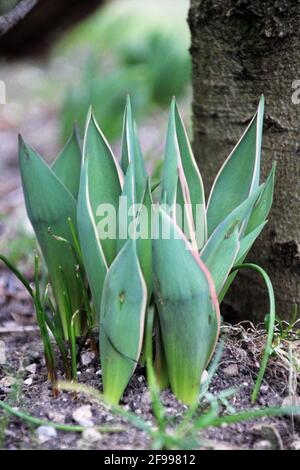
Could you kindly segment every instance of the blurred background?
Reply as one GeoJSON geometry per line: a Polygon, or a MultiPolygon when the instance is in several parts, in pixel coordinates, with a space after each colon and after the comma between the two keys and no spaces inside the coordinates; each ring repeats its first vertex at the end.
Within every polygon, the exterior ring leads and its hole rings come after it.
{"type": "Polygon", "coordinates": [[[149,169],[154,175],[158,175],[164,147],[168,108],[172,95],[177,97],[185,122],[189,127],[191,97],[190,74],[191,66],[189,54],[190,34],[186,20],[189,4],[189,0],[90,0],[86,2],[71,0],[0,0],[0,80],[6,84],[6,104],[0,104],[0,251],[11,257],[13,261],[27,263],[31,259],[34,242],[26,217],[18,169],[17,136],[20,132],[26,141],[50,162],[54,159],[68,137],[76,120],[82,133],[88,108],[92,105],[100,125],[119,158],[123,113],[127,92],[131,95],[135,117],[138,125],[140,139],[149,169]]]}

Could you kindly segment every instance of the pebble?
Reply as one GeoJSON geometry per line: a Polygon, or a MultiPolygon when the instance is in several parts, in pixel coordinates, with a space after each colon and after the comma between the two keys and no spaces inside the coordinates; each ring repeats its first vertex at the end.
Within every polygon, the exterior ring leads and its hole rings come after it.
{"type": "Polygon", "coordinates": [[[86,429],[85,429],[82,434],[82,439],[86,441],[94,443],[99,441],[102,440],[102,436],[100,432],[94,427],[90,427],[86,429]]]}
{"type": "Polygon", "coordinates": [[[253,449],[256,450],[270,450],[272,449],[272,445],[270,441],[266,440],[260,440],[256,442],[255,442],[253,446],[253,449]]]}
{"type": "Polygon", "coordinates": [[[24,384],[28,386],[32,385],[33,381],[33,377],[30,376],[30,377],[25,380],[24,379],[24,384]]]}
{"type": "Polygon", "coordinates": [[[149,406],[151,405],[151,396],[149,391],[147,389],[143,394],[141,400],[142,404],[148,407],[149,406]]]}
{"type": "Polygon", "coordinates": [[[72,418],[81,425],[84,426],[93,426],[92,418],[92,414],[90,405],[83,405],[75,410],[72,414],[72,418]]]}
{"type": "Polygon", "coordinates": [[[92,352],[89,351],[84,353],[81,356],[81,362],[83,366],[87,366],[87,365],[91,364],[91,363],[95,357],[95,354],[92,352]]]}
{"type": "Polygon", "coordinates": [[[53,412],[52,410],[47,412],[47,416],[50,420],[55,422],[58,423],[65,423],[65,416],[61,413],[54,411],[53,412]]]}
{"type": "Polygon", "coordinates": [[[299,440],[297,441],[293,441],[291,445],[292,450],[300,450],[300,442],[299,440]]]}
{"type": "Polygon", "coordinates": [[[56,429],[50,426],[39,426],[36,431],[37,433],[38,439],[40,443],[44,443],[51,439],[55,438],[57,437],[57,433],[56,429]]]}
{"type": "Polygon", "coordinates": [[[260,393],[265,394],[267,394],[269,390],[269,386],[267,384],[263,384],[265,385],[262,385],[260,389],[260,393]]]}
{"type": "Polygon", "coordinates": [[[15,381],[14,377],[10,376],[7,376],[3,377],[0,381],[0,385],[4,387],[8,387],[8,388],[12,386],[13,385],[15,381]]]}
{"type": "Polygon", "coordinates": [[[230,365],[226,367],[223,371],[224,374],[229,377],[234,377],[239,375],[239,372],[237,364],[230,364],[230,365]]]}
{"type": "Polygon", "coordinates": [[[36,373],[36,369],[37,367],[36,363],[32,363],[34,364],[31,364],[26,367],[25,368],[26,371],[34,375],[36,373]]]}

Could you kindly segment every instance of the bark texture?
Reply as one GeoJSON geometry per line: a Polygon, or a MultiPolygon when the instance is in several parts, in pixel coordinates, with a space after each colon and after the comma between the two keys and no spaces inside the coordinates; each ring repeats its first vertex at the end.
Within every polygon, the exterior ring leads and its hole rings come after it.
{"type": "MultiPolygon", "coordinates": [[[[292,103],[293,82],[300,79],[300,1],[282,0],[191,0],[189,19],[192,36],[193,81],[194,97],[193,107],[194,125],[194,149],[206,187],[210,186],[220,166],[235,144],[255,111],[261,92],[266,97],[262,161],[262,176],[264,180],[271,167],[272,161],[277,160],[277,170],[274,201],[268,224],[247,259],[257,262],[265,268],[272,279],[276,296],[278,315],[288,318],[294,303],[300,304],[300,105],[292,103]]],[[[258,278],[245,272],[239,274],[226,299],[235,318],[261,319],[268,309],[265,287],[258,278]]]]}

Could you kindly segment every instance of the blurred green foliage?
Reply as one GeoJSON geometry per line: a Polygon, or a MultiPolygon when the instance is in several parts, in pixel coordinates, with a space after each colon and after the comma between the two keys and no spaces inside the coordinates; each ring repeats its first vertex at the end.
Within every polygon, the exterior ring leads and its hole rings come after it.
{"type": "Polygon", "coordinates": [[[174,94],[179,97],[185,93],[190,80],[189,34],[186,18],[188,7],[188,0],[154,0],[150,2],[145,0],[123,0],[112,2],[70,32],[58,46],[54,52],[71,58],[77,57],[79,62],[73,86],[68,89],[62,107],[62,138],[64,139],[69,135],[74,117],[83,131],[85,117],[89,106],[93,106],[96,117],[108,138],[114,139],[121,131],[122,122],[120,117],[126,94],[130,93],[137,118],[139,118],[152,107],[166,107],[174,94]]]}

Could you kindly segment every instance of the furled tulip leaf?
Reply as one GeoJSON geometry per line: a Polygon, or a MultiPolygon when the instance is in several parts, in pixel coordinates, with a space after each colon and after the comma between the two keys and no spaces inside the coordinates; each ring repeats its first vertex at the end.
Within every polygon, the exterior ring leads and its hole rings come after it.
{"type": "Polygon", "coordinates": [[[70,137],[65,146],[59,154],[56,159],[52,165],[52,169],[58,178],[65,186],[68,189],[75,199],[77,199],[79,189],[81,162],[82,153],[80,147],[77,134],[75,128],[74,129],[70,137]]]}
{"type": "Polygon", "coordinates": [[[241,240],[239,252],[238,251],[237,257],[234,264],[241,264],[244,260],[247,254],[255,241],[262,231],[265,226],[267,222],[268,221],[264,221],[262,224],[257,227],[251,232],[243,237],[241,240]]]}
{"type": "Polygon", "coordinates": [[[117,250],[118,253],[126,243],[130,235],[130,231],[135,231],[135,224],[137,207],[136,202],[135,178],[134,163],[130,162],[127,168],[124,180],[121,197],[118,209],[118,227],[117,250]]]}
{"type": "Polygon", "coordinates": [[[205,195],[203,183],[200,172],[196,163],[185,127],[175,100],[174,101],[175,106],[174,108],[176,131],[178,143],[183,170],[186,180],[188,186],[194,224],[197,230],[196,235],[198,249],[201,249],[205,242],[207,237],[206,216],[205,199],[205,195]]]}
{"type": "Polygon", "coordinates": [[[150,182],[146,178],[143,196],[140,204],[135,204],[136,197],[134,163],[130,162],[127,168],[122,193],[122,199],[119,208],[118,218],[119,226],[117,245],[118,252],[122,249],[130,236],[134,233],[136,237],[137,251],[142,271],[147,287],[149,297],[151,296],[152,290],[152,258],[151,235],[151,210],[152,202],[150,186],[150,182]],[[140,233],[137,233],[137,228],[140,233]]]}
{"type": "Polygon", "coordinates": [[[20,138],[20,145],[19,158],[22,181],[27,213],[35,232],[46,263],[53,291],[61,317],[65,336],[68,339],[68,318],[70,314],[67,310],[61,282],[61,277],[63,273],[71,301],[71,309],[73,313],[81,307],[80,289],[76,273],[76,267],[77,261],[71,247],[55,238],[60,237],[73,243],[68,222],[69,217],[76,227],[76,201],[68,190],[57,177],[50,167],[43,161],[41,157],[20,138]]]}
{"type": "Polygon", "coordinates": [[[89,195],[90,194],[88,177],[89,173],[88,169],[89,159],[87,156],[83,164],[81,175],[80,185],[77,208],[77,222],[79,238],[82,256],[92,294],[95,310],[98,317],[100,313],[101,300],[104,281],[107,271],[107,265],[98,233],[91,206],[89,195]]]}
{"type": "Polygon", "coordinates": [[[219,331],[219,309],[213,281],[206,267],[197,254],[191,250],[191,246],[181,231],[166,212],[160,207],[159,216],[155,221],[159,224],[158,231],[159,236],[153,239],[153,279],[154,291],[158,312],[171,387],[177,398],[188,404],[193,403],[197,398],[199,390],[201,376],[214,350],[219,331]],[[171,236],[165,237],[164,233],[171,236]]]}
{"type": "Polygon", "coordinates": [[[146,282],[148,295],[148,302],[152,294],[152,251],[151,228],[152,200],[150,182],[148,177],[144,191],[142,202],[142,206],[138,213],[137,222],[137,230],[139,230],[141,235],[137,240],[137,251],[140,264],[145,282],[146,282]]]}
{"type": "Polygon", "coordinates": [[[143,340],[145,312],[147,301],[147,291],[140,267],[137,255],[135,240],[129,239],[112,264],[108,272],[104,285],[100,321],[100,343],[104,393],[107,398],[113,403],[117,403],[121,397],[135,368],[140,355],[143,340]]]}
{"type": "Polygon", "coordinates": [[[215,283],[217,294],[219,294],[233,265],[234,265],[239,249],[239,240],[242,235],[241,230],[251,211],[255,203],[259,197],[263,189],[263,185],[249,197],[240,205],[229,214],[219,225],[212,234],[201,252],[201,258],[205,263],[211,273],[215,283]]]}
{"type": "Polygon", "coordinates": [[[216,243],[208,243],[201,254],[201,259],[203,260],[210,272],[214,281],[217,294],[219,294],[235,261],[240,245],[239,238],[240,226],[240,222],[238,221],[233,223],[221,240],[220,239],[216,240],[216,243]]]}
{"type": "Polygon", "coordinates": [[[123,183],[123,175],[115,158],[92,113],[90,112],[87,120],[83,148],[83,158],[89,160],[88,169],[88,176],[89,198],[93,217],[98,228],[98,233],[106,260],[108,267],[111,263],[116,255],[116,237],[106,237],[98,227],[105,226],[104,222],[110,223],[112,217],[115,217],[119,202],[119,197],[121,193],[121,187],[123,183]],[[114,214],[110,213],[114,210],[114,214]]]}
{"type": "Polygon", "coordinates": [[[124,173],[127,173],[128,165],[132,162],[134,166],[134,176],[136,196],[136,202],[140,204],[144,193],[145,184],[147,178],[147,174],[138,138],[135,124],[133,120],[130,97],[128,95],[124,117],[122,143],[122,151],[121,166],[124,173]]]}
{"type": "MultiPolygon", "coordinates": [[[[247,235],[244,236],[241,241],[239,250],[233,265],[239,265],[243,263],[250,249],[257,238],[260,234],[267,222],[266,220],[264,223],[259,226],[247,235]]],[[[230,286],[238,273],[238,271],[234,271],[236,272],[230,274],[226,280],[222,289],[218,296],[219,302],[221,303],[225,296],[230,286]]]]}
{"type": "Polygon", "coordinates": [[[264,101],[263,97],[261,97],[257,111],[248,127],[238,143],[229,156],[221,168],[212,187],[208,203],[207,213],[208,233],[209,237],[213,231],[222,220],[248,197],[259,185],[261,146],[263,123],[264,101]]]}
{"type": "MultiPolygon", "coordinates": [[[[195,238],[199,249],[202,247],[206,239],[206,229],[205,198],[203,185],[200,173],[194,158],[184,126],[174,98],[171,105],[165,153],[165,159],[163,167],[161,190],[162,197],[171,208],[177,203],[181,208],[181,213],[185,216],[188,223],[184,225],[185,233],[191,241],[195,238]],[[197,225],[197,233],[194,232],[197,225]]],[[[179,219],[180,226],[183,226],[179,219]]]]}
{"type": "Polygon", "coordinates": [[[250,217],[245,231],[245,235],[250,234],[254,229],[262,224],[267,218],[271,208],[273,200],[274,185],[275,181],[275,176],[276,164],[274,163],[272,167],[271,171],[264,185],[262,192],[253,209],[250,217]]]}

